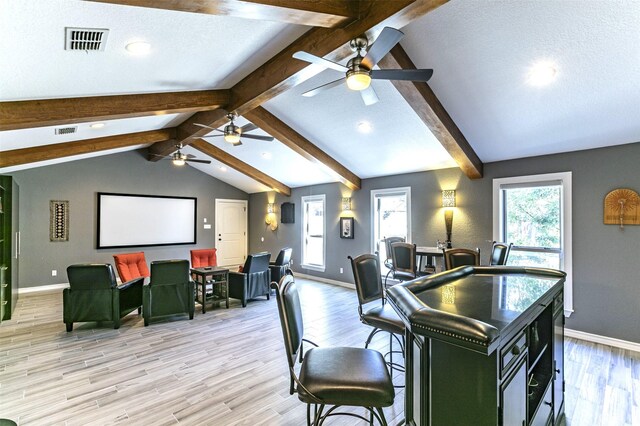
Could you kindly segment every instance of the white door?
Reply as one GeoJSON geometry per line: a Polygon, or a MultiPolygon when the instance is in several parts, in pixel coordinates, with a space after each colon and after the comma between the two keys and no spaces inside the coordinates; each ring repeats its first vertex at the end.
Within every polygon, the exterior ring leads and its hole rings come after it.
{"type": "Polygon", "coordinates": [[[215,222],[217,261],[220,266],[236,265],[243,264],[246,258],[247,250],[247,200],[235,200],[215,199],[215,222]]]}

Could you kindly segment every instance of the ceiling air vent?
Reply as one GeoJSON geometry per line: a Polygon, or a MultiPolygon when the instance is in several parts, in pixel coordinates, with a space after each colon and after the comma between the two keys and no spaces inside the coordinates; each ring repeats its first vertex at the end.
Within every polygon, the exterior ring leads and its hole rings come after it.
{"type": "Polygon", "coordinates": [[[55,131],[55,135],[65,135],[75,133],[77,130],[77,126],[73,126],[71,127],[66,127],[56,128],[55,131]]]}
{"type": "Polygon", "coordinates": [[[74,28],[66,27],[65,50],[80,51],[104,51],[109,30],[107,29],[83,28],[74,28]]]}

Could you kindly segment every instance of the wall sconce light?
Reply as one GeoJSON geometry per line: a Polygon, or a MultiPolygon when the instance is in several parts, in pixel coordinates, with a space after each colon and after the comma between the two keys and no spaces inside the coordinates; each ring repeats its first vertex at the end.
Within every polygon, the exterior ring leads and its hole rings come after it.
{"type": "Polygon", "coordinates": [[[342,206],[342,211],[351,211],[351,198],[349,197],[343,197],[342,200],[341,204],[342,206]]]}
{"type": "Polygon", "coordinates": [[[447,248],[452,248],[451,238],[452,230],[453,214],[453,210],[452,208],[456,206],[455,190],[442,190],[442,207],[446,209],[444,213],[445,219],[446,232],[447,236],[446,243],[447,248]]]}
{"type": "Polygon", "coordinates": [[[274,231],[277,229],[278,225],[277,218],[275,214],[275,203],[268,203],[267,206],[267,214],[265,219],[265,223],[270,226],[270,230],[274,231]]]}

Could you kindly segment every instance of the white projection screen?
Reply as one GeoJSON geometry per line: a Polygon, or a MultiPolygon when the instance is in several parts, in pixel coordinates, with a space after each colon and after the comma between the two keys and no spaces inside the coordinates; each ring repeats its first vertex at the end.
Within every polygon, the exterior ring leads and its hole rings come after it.
{"type": "Polygon", "coordinates": [[[146,195],[106,193],[98,192],[97,223],[97,249],[148,246],[154,246],[188,244],[196,244],[196,221],[197,199],[192,197],[154,196],[146,195]]]}

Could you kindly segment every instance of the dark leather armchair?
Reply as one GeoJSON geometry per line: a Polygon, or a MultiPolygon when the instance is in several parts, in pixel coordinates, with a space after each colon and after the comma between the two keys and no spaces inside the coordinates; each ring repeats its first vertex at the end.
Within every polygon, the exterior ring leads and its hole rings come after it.
{"type": "Polygon", "coordinates": [[[119,328],[121,318],[134,310],[138,309],[139,314],[142,303],[143,278],[135,279],[118,286],[112,264],[77,264],[67,267],[67,273],[70,287],[63,290],[63,319],[68,332],[72,331],[74,322],[103,321],[113,321],[115,330],[119,328]]]}
{"type": "Polygon", "coordinates": [[[290,268],[290,264],[292,252],[292,248],[283,248],[279,253],[275,261],[269,263],[269,267],[271,274],[270,280],[273,281],[279,282],[282,277],[286,274],[286,270],[290,268]]]}
{"type": "Polygon", "coordinates": [[[147,326],[152,318],[183,313],[189,315],[189,319],[193,319],[195,308],[194,282],[190,278],[188,260],[164,260],[151,262],[151,272],[150,283],[144,286],[143,293],[143,309],[144,325],[147,326]]]}
{"type": "Polygon", "coordinates": [[[500,265],[506,265],[511,248],[513,244],[511,243],[507,244],[503,242],[499,242],[493,241],[492,245],[492,249],[489,261],[489,266],[500,265]]]}
{"type": "Polygon", "coordinates": [[[445,270],[448,270],[456,268],[460,266],[476,266],[480,265],[480,249],[475,250],[462,248],[453,248],[451,249],[443,249],[445,270]]]}
{"type": "Polygon", "coordinates": [[[307,425],[320,425],[329,416],[341,414],[359,418],[372,426],[374,416],[381,425],[387,425],[382,407],[393,405],[395,393],[382,353],[371,349],[348,347],[309,348],[304,354],[303,342],[318,346],[304,338],[303,320],[299,296],[293,276],[285,275],[279,283],[271,283],[276,292],[278,311],[284,340],[290,376],[290,395],[297,391],[299,400],[307,404],[307,425]],[[355,406],[364,407],[368,412],[369,419],[354,413],[342,413],[335,411],[339,406],[355,406]],[[298,359],[300,363],[299,376],[295,372],[298,359]]]}
{"type": "Polygon", "coordinates": [[[247,300],[253,299],[259,296],[266,296],[268,300],[270,297],[269,285],[271,280],[269,267],[270,253],[265,252],[249,255],[246,260],[241,272],[229,272],[229,297],[241,300],[242,307],[246,307],[247,300]]]}

